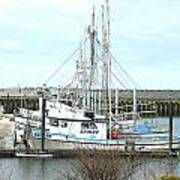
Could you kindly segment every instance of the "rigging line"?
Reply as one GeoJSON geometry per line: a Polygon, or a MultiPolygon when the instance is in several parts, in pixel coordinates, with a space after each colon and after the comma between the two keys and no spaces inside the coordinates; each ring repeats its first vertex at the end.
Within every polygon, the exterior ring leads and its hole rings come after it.
{"type": "Polygon", "coordinates": [[[114,77],[121,85],[123,87],[126,89],[128,88],[120,81],[120,80],[112,71],[111,73],[114,77]]]}
{"type": "Polygon", "coordinates": [[[121,70],[131,82],[133,85],[139,88],[140,88],[139,84],[136,82],[134,80],[130,75],[131,74],[127,74],[129,73],[125,70],[125,68],[121,66],[123,65],[120,65],[116,59],[112,54],[111,52],[112,59],[116,62],[116,63],[121,70]]]}
{"type": "Polygon", "coordinates": [[[127,79],[123,73],[121,72],[119,72],[119,70],[117,66],[113,64],[112,67],[112,69],[117,70],[115,71],[121,74],[118,76],[121,76],[123,82],[128,86],[130,86],[130,82],[127,82],[130,80],[127,80],[127,79]]]}
{"type": "MultiPolygon", "coordinates": [[[[113,55],[111,51],[110,55],[111,53],[111,56],[116,63],[119,67],[120,69],[131,82],[133,85],[140,89],[140,87],[138,83],[134,81],[134,80],[128,73],[123,66],[119,64],[115,57],[113,55]]],[[[96,40],[98,47],[97,45],[98,49],[100,47],[102,47],[102,45],[97,37],[96,40]]]]}
{"type": "MultiPolygon", "coordinates": [[[[53,79],[56,75],[62,68],[66,63],[67,65],[67,61],[68,63],[69,61],[78,51],[81,47],[82,46],[77,46],[79,47],[75,49],[72,54],[69,54],[71,55],[67,57],[56,69],[49,77],[45,82],[45,84],[46,84],[53,79]]],[[[84,44],[87,40],[87,39],[86,37],[83,43],[84,44]]]]}
{"type": "Polygon", "coordinates": [[[45,82],[46,84],[51,80],[53,79],[55,75],[59,72],[66,63],[74,56],[79,49],[79,46],[73,53],[60,64],[56,69],[49,77],[45,82]]]}
{"type": "Polygon", "coordinates": [[[73,75],[69,77],[66,81],[68,83],[65,83],[67,84],[63,83],[61,84],[65,84],[65,85],[60,88],[65,89],[69,86],[72,85],[76,78],[76,73],[73,73],[73,75]]]}
{"type": "Polygon", "coordinates": [[[124,74],[125,76],[126,74],[126,76],[134,86],[139,87],[140,87],[134,80],[130,75],[125,69],[126,68],[122,67],[122,64],[121,66],[113,55],[112,56],[112,57],[114,61],[120,69],[124,74]]]}
{"type": "MultiPolygon", "coordinates": [[[[112,70],[111,73],[114,77],[123,87],[127,89],[127,86],[124,83],[122,83],[122,81],[117,76],[115,73],[113,73],[112,70]]],[[[100,61],[103,62],[103,60],[101,58],[99,58],[99,56],[97,56],[100,61]]],[[[116,66],[111,66],[114,67],[117,70],[117,67],[116,66]]],[[[99,47],[101,47],[101,44],[99,44],[99,47]]],[[[125,77],[122,78],[125,80],[125,77]]],[[[126,80],[127,81],[127,80],[126,80]]],[[[127,82],[126,82],[127,83],[127,82]]],[[[128,84],[129,84],[129,83],[128,84]]]]}
{"type": "MultiPolygon", "coordinates": [[[[127,89],[127,86],[123,83],[122,82],[116,75],[116,74],[111,71],[111,73],[114,77],[119,83],[120,85],[126,89],[127,89]]],[[[104,61],[100,58],[98,59],[102,62],[104,61]]]]}
{"type": "MultiPolygon", "coordinates": [[[[140,87],[138,83],[133,80],[133,79],[128,73],[122,65],[120,65],[116,59],[112,54],[113,53],[109,53],[111,54],[111,56],[117,65],[118,67],[115,66],[112,67],[115,67],[116,71],[117,69],[119,67],[122,73],[124,73],[124,74],[135,87],[136,85],[136,88],[140,89],[140,87]]],[[[97,37],[96,40],[98,47],[97,45],[98,49],[100,47],[102,47],[102,45],[99,41],[97,37]]],[[[126,87],[127,88],[124,84],[123,87],[126,87]]],[[[125,80],[125,77],[122,78],[125,80]]],[[[116,79],[117,81],[117,77],[116,75],[116,79]]],[[[118,81],[120,81],[119,79],[118,81]]]]}

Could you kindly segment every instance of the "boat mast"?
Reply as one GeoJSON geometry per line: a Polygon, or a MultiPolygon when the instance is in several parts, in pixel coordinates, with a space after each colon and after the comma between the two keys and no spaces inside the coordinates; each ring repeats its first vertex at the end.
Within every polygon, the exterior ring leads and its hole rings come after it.
{"type": "Polygon", "coordinates": [[[108,26],[108,89],[109,105],[109,136],[111,140],[111,123],[112,109],[111,90],[111,62],[110,47],[110,16],[109,12],[110,14],[109,0],[107,0],[107,10],[108,26]]]}
{"type": "Polygon", "coordinates": [[[80,85],[79,92],[78,92],[80,96],[80,101],[81,99],[80,104],[82,109],[85,109],[85,92],[86,90],[84,85],[85,83],[85,77],[86,79],[85,72],[85,64],[83,54],[83,47],[81,42],[80,45],[80,53],[79,55],[80,63],[79,67],[80,65],[80,70],[78,74],[79,78],[78,80],[80,83],[80,85]]]}
{"type": "Polygon", "coordinates": [[[115,93],[115,113],[117,116],[118,112],[118,106],[119,102],[118,104],[119,96],[119,90],[120,89],[116,88],[115,93]]]}
{"type": "MultiPolygon", "coordinates": [[[[87,70],[88,67],[87,62],[87,47],[86,40],[85,41],[84,39],[84,44],[82,48],[83,48],[83,75],[82,80],[83,78],[83,85],[84,91],[83,95],[84,93],[83,97],[84,95],[83,102],[83,108],[84,110],[87,109],[88,106],[87,105],[88,98],[87,93],[88,93],[88,89],[87,80],[88,82],[87,72],[88,68],[87,70]]],[[[84,34],[85,40],[86,38],[87,32],[87,28],[84,33],[84,34]]]]}
{"type": "Polygon", "coordinates": [[[110,46],[110,13],[109,0],[105,0],[106,15],[106,19],[104,21],[104,6],[102,6],[102,23],[105,25],[102,25],[102,32],[103,48],[102,59],[103,57],[105,71],[106,73],[105,77],[106,95],[106,99],[108,99],[108,107],[107,105],[108,110],[109,126],[109,138],[111,138],[111,118],[112,114],[111,96],[111,63],[110,46]]]}
{"type": "Polygon", "coordinates": [[[135,87],[133,90],[133,113],[134,127],[135,127],[137,119],[137,92],[135,87]]]}
{"type": "Polygon", "coordinates": [[[81,105],[81,108],[85,110],[86,106],[85,102],[85,98],[87,89],[86,84],[87,81],[86,62],[85,52],[86,48],[86,43],[84,43],[84,48],[81,43],[80,48],[80,54],[79,58],[80,60],[79,69],[80,67],[79,73],[79,77],[78,81],[80,82],[80,90],[79,88],[80,92],[79,92],[81,103],[80,101],[81,105]]]}
{"type": "Polygon", "coordinates": [[[107,33],[108,37],[107,48],[107,55],[108,67],[108,71],[107,86],[108,91],[109,103],[109,112],[111,115],[111,108],[112,110],[111,105],[111,62],[110,47],[110,13],[109,15],[110,9],[109,4],[109,0],[106,0],[107,10],[107,14],[108,28],[107,33]]]}
{"type": "Polygon", "coordinates": [[[92,93],[93,89],[95,72],[95,38],[96,34],[95,27],[95,5],[93,5],[92,21],[89,31],[90,39],[90,48],[91,46],[90,59],[91,62],[90,67],[91,67],[90,70],[90,84],[89,88],[90,98],[90,111],[94,110],[92,109],[93,107],[93,99],[92,95],[93,91],[92,93]]]}
{"type": "MultiPolygon", "coordinates": [[[[102,16],[101,14],[102,18],[101,16],[102,24],[101,30],[102,32],[102,56],[101,54],[102,58],[103,65],[102,70],[102,90],[101,94],[103,94],[103,96],[101,95],[103,108],[107,108],[107,92],[105,91],[106,87],[107,68],[107,63],[105,59],[106,45],[106,36],[107,32],[106,34],[105,17],[105,8],[103,3],[102,6],[102,16]]],[[[102,111],[104,112],[102,113],[106,112],[107,109],[106,109],[102,111]]]]}
{"type": "Polygon", "coordinates": [[[104,91],[105,87],[105,73],[104,75],[105,65],[104,57],[105,47],[105,41],[106,43],[105,36],[106,33],[105,32],[105,28],[104,13],[104,4],[102,4],[101,9],[102,7],[102,12],[101,19],[102,23],[101,21],[102,25],[101,24],[102,37],[102,56],[101,54],[102,58],[103,65],[102,72],[102,88],[104,91]]]}

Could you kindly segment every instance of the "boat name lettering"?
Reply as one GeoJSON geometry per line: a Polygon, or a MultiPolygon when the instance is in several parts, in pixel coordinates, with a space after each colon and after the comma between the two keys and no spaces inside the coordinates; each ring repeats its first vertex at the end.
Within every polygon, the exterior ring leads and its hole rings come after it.
{"type": "Polygon", "coordinates": [[[81,132],[79,133],[84,134],[98,134],[99,132],[99,130],[93,129],[81,129],[81,132]]]}

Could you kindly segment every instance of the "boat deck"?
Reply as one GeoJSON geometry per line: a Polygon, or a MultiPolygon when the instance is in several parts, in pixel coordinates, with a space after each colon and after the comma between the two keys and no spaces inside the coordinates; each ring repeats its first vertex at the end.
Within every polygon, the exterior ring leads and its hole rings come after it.
{"type": "Polygon", "coordinates": [[[169,143],[163,144],[134,144],[136,145],[130,144],[125,144],[119,141],[113,141],[117,143],[111,144],[106,143],[104,144],[97,144],[90,142],[89,143],[79,142],[80,143],[68,141],[68,142],[59,141],[45,140],[45,150],[46,150],[45,154],[40,151],[41,147],[41,140],[32,138],[30,140],[30,150],[26,151],[23,144],[18,147],[14,148],[14,138],[13,134],[15,129],[15,123],[7,118],[3,118],[0,122],[0,131],[1,129],[0,138],[0,157],[56,157],[62,157],[60,158],[69,157],[77,157],[78,153],[85,150],[87,151],[91,151],[94,149],[98,150],[105,151],[117,150],[119,155],[124,156],[132,154],[139,156],[144,156],[148,157],[149,156],[160,157],[175,156],[179,156],[180,149],[180,145],[179,143],[171,145],[173,150],[169,150],[169,143]]]}

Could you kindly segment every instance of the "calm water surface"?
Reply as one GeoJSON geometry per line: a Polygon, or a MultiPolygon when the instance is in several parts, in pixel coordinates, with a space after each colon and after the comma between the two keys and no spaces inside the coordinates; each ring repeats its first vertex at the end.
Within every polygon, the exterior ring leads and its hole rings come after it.
{"type": "MultiPolygon", "coordinates": [[[[25,158],[27,159],[1,159],[0,162],[0,179],[3,180],[55,180],[62,179],[63,175],[63,174],[67,174],[68,172],[72,173],[71,172],[73,168],[72,165],[74,160],[70,159],[30,159],[25,158]]],[[[180,162],[176,159],[148,159],[146,165],[138,169],[134,175],[133,176],[133,180],[147,180],[147,177],[152,176],[153,174],[157,175],[159,174],[163,174],[166,172],[171,172],[171,173],[176,175],[180,175],[180,162]]]]}
{"type": "MultiPolygon", "coordinates": [[[[75,160],[71,159],[38,159],[24,158],[20,159],[12,158],[13,159],[5,158],[1,158],[0,161],[0,180],[53,180],[57,180],[62,178],[64,173],[65,174],[71,172],[72,168],[75,163],[75,160]]],[[[144,167],[139,168],[134,175],[133,180],[146,179],[151,175],[154,174],[159,174],[164,173],[168,171],[172,173],[180,176],[180,158],[173,158],[169,159],[145,159],[147,163],[144,167]]],[[[174,135],[179,135],[180,137],[180,118],[174,118],[174,135]]],[[[166,124],[168,123],[168,118],[156,118],[157,121],[161,123],[166,124]]]]}

